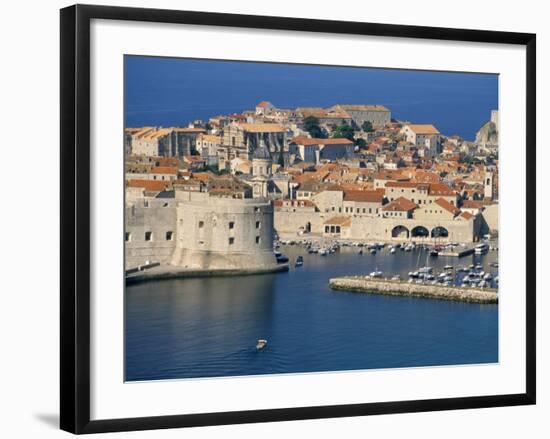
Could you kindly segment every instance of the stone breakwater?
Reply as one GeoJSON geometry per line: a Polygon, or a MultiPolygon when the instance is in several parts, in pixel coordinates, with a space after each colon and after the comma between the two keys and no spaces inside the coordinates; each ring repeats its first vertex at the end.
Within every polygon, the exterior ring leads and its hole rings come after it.
{"type": "Polygon", "coordinates": [[[335,290],[339,290],[375,294],[447,300],[481,304],[494,304],[498,303],[498,293],[496,289],[467,288],[451,286],[433,285],[411,283],[403,281],[398,281],[372,278],[363,276],[349,276],[343,277],[333,278],[329,280],[329,287],[335,290]]]}

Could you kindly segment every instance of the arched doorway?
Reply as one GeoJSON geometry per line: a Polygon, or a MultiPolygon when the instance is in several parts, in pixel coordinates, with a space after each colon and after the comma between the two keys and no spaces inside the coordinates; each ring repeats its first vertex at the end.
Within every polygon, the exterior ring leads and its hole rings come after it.
{"type": "Polygon", "coordinates": [[[411,231],[411,237],[415,238],[416,237],[424,238],[429,236],[430,235],[429,231],[426,227],[422,226],[415,226],[411,231]]]}
{"type": "Polygon", "coordinates": [[[409,230],[405,226],[399,225],[397,226],[396,226],[392,229],[391,234],[392,238],[407,239],[409,238],[409,230]]]}
{"type": "Polygon", "coordinates": [[[447,229],[443,227],[439,226],[436,227],[431,230],[431,237],[434,238],[447,238],[449,235],[449,233],[447,229]]]}

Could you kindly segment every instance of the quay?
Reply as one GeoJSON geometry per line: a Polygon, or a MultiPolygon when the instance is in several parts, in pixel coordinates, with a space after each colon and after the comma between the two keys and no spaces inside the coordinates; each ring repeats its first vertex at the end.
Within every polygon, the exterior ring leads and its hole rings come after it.
{"type": "Polygon", "coordinates": [[[329,285],[330,289],[373,294],[435,299],[457,301],[469,303],[486,304],[494,304],[498,303],[498,293],[496,289],[469,287],[462,287],[424,284],[411,283],[404,281],[371,278],[367,276],[346,276],[329,279],[329,285]]]}
{"type": "Polygon", "coordinates": [[[155,263],[149,267],[136,270],[135,269],[127,270],[125,274],[125,281],[127,285],[157,280],[183,278],[217,277],[230,276],[238,276],[264,274],[288,271],[290,266],[285,263],[276,264],[269,265],[262,268],[236,269],[201,269],[187,268],[170,265],[163,265],[155,263]]]}
{"type": "Polygon", "coordinates": [[[474,254],[475,250],[475,247],[468,247],[466,248],[462,248],[446,249],[442,251],[439,252],[439,256],[443,256],[458,257],[460,258],[469,255],[474,254]]]}

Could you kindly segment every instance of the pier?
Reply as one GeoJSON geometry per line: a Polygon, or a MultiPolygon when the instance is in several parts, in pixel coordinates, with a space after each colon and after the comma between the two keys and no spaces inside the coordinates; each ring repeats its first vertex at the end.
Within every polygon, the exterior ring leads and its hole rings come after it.
{"type": "Polygon", "coordinates": [[[459,258],[473,254],[474,254],[475,248],[476,247],[467,247],[465,248],[460,248],[446,249],[439,252],[439,256],[440,256],[460,257],[459,258]]]}
{"type": "Polygon", "coordinates": [[[498,303],[498,293],[496,289],[469,287],[463,287],[410,283],[405,281],[390,280],[384,279],[377,279],[366,276],[347,276],[345,277],[330,278],[329,283],[329,287],[334,290],[339,290],[372,294],[376,294],[409,297],[413,297],[457,301],[469,303],[486,304],[494,304],[498,303]]]}

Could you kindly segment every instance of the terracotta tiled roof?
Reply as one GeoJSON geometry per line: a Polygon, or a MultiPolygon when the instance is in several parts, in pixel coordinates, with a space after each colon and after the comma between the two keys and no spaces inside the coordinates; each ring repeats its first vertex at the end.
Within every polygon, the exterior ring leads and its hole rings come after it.
{"type": "Polygon", "coordinates": [[[170,183],[166,181],[152,180],[139,179],[135,180],[127,180],[127,187],[134,188],[142,188],[149,191],[162,191],[168,187],[170,183]]]}
{"type": "Polygon", "coordinates": [[[299,136],[292,139],[291,143],[302,145],[330,145],[353,144],[353,142],[346,138],[331,138],[327,139],[315,138],[310,138],[303,136],[299,136]]]}
{"type": "Polygon", "coordinates": [[[415,203],[403,197],[400,197],[381,208],[384,211],[410,211],[419,207],[415,203]]]}
{"type": "Polygon", "coordinates": [[[240,125],[245,131],[254,133],[269,132],[286,132],[283,126],[279,124],[269,123],[241,123],[240,125]]]}
{"type": "Polygon", "coordinates": [[[448,186],[444,184],[440,183],[430,183],[429,188],[429,195],[440,195],[451,196],[456,195],[456,191],[455,191],[448,186]]]}
{"type": "Polygon", "coordinates": [[[188,133],[206,133],[206,130],[202,128],[191,128],[187,127],[185,128],[174,128],[173,130],[177,132],[188,133]]]}
{"type": "Polygon", "coordinates": [[[383,202],[384,196],[384,191],[372,190],[345,190],[344,193],[344,201],[364,202],[379,203],[383,202]]]}
{"type": "Polygon", "coordinates": [[[382,105],[364,105],[344,104],[339,104],[334,107],[338,107],[348,111],[382,111],[386,112],[390,111],[389,109],[382,105]]]}
{"type": "Polygon", "coordinates": [[[168,174],[177,175],[179,170],[175,167],[161,166],[156,166],[158,167],[154,167],[151,169],[151,173],[156,174],[168,174]]]}
{"type": "Polygon", "coordinates": [[[468,212],[463,212],[459,215],[462,217],[467,220],[471,219],[474,216],[470,213],[468,212]]]}
{"type": "Polygon", "coordinates": [[[440,133],[435,126],[434,126],[430,124],[409,124],[405,126],[408,126],[415,134],[419,134],[423,135],[427,134],[429,135],[434,134],[438,134],[440,133]]]}
{"type": "Polygon", "coordinates": [[[416,188],[419,184],[418,182],[404,181],[389,181],[386,183],[386,187],[405,188],[416,188]]]}
{"type": "Polygon", "coordinates": [[[256,107],[263,108],[265,108],[272,104],[271,103],[267,101],[262,101],[256,105],[256,107]]]}
{"type": "Polygon", "coordinates": [[[439,198],[434,202],[444,209],[456,216],[460,213],[460,209],[459,209],[446,200],[442,198],[439,198]]]}

